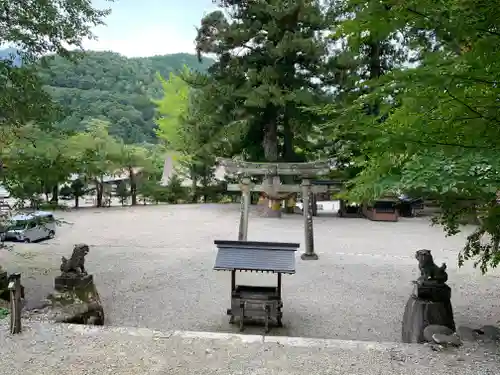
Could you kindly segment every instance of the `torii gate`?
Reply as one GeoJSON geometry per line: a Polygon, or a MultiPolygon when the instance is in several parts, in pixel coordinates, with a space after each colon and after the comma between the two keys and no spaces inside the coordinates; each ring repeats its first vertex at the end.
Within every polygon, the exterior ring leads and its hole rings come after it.
{"type": "Polygon", "coordinates": [[[228,159],[219,159],[218,163],[225,168],[227,172],[243,176],[240,184],[228,184],[228,191],[241,191],[242,195],[239,231],[238,239],[242,241],[247,240],[250,199],[250,192],[263,192],[267,194],[270,199],[281,200],[294,193],[302,191],[303,199],[304,230],[305,238],[305,252],[300,256],[304,260],[317,260],[318,256],[314,250],[313,219],[313,194],[328,191],[328,186],[312,186],[311,179],[320,174],[325,174],[331,171],[332,167],[332,161],[323,161],[303,163],[262,163],[239,161],[228,159]],[[280,176],[298,176],[302,178],[302,184],[280,184],[280,176]],[[250,176],[259,176],[257,175],[266,176],[265,181],[260,185],[255,185],[251,183],[250,176]]]}

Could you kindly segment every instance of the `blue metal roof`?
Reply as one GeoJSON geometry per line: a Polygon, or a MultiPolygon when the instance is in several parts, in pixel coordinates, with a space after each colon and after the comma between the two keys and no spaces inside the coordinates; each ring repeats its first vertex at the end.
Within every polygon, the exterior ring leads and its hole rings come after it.
{"type": "Polygon", "coordinates": [[[49,216],[54,214],[52,212],[44,211],[36,211],[31,214],[34,216],[49,216]]]}
{"type": "Polygon", "coordinates": [[[34,211],[36,212],[21,214],[19,214],[12,217],[11,220],[19,221],[24,220],[29,220],[35,218],[33,217],[45,216],[49,216],[54,214],[52,212],[40,211],[34,211]]]}
{"type": "Polygon", "coordinates": [[[21,215],[16,215],[12,217],[11,216],[11,220],[18,221],[28,220],[34,217],[30,215],[26,215],[20,214],[21,215]]]}
{"type": "Polygon", "coordinates": [[[295,274],[295,252],[301,245],[296,243],[261,242],[248,241],[213,241],[218,248],[214,270],[240,270],[259,271],[295,274]]]}

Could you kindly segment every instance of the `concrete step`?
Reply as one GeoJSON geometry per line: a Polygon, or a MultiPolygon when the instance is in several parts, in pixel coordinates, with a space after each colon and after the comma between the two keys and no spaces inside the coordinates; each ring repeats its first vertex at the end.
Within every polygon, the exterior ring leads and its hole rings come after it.
{"type": "Polygon", "coordinates": [[[438,352],[432,350],[430,346],[393,343],[333,340],[185,331],[161,332],[141,328],[105,327],[30,322],[25,324],[23,333],[13,336],[9,334],[5,323],[0,328],[0,373],[14,375],[51,375],[60,374],[71,375],[112,374],[129,375],[162,374],[222,374],[253,374],[319,375],[323,374],[370,375],[425,374],[440,375],[450,374],[477,375],[499,374],[499,353],[476,343],[469,343],[458,349],[448,349],[438,352]]]}

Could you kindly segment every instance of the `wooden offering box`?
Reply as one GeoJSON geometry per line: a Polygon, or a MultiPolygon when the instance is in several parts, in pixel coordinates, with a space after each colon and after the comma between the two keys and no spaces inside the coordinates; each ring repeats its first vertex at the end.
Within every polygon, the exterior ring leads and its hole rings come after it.
{"type": "Polygon", "coordinates": [[[254,319],[263,319],[266,333],[270,331],[269,324],[274,322],[277,327],[282,327],[282,274],[295,274],[295,252],[299,247],[299,243],[286,243],[243,241],[213,241],[218,249],[214,270],[231,271],[231,308],[227,310],[231,324],[235,323],[236,318],[239,322],[239,329],[243,332],[245,320],[254,319]],[[236,271],[265,272],[277,274],[277,285],[269,287],[245,285],[236,285],[236,271]]]}

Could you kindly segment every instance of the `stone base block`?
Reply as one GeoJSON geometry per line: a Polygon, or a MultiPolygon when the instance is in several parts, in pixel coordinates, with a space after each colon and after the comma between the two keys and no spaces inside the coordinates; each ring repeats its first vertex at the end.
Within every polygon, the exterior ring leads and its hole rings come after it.
{"type": "Polygon", "coordinates": [[[61,323],[104,325],[104,312],[97,289],[94,283],[90,281],[85,287],[62,291],[56,291],[47,297],[48,309],[46,313],[50,320],[61,323]]]}
{"type": "Polygon", "coordinates": [[[425,342],[424,331],[427,326],[432,325],[438,325],[447,327],[455,333],[455,325],[451,301],[435,302],[420,299],[412,295],[408,300],[405,309],[402,324],[402,341],[405,343],[421,343],[425,342]]]}
{"type": "Polygon", "coordinates": [[[317,254],[315,253],[305,253],[301,254],[301,259],[304,260],[318,260],[319,258],[317,254]]]}
{"type": "Polygon", "coordinates": [[[93,284],[93,276],[91,275],[74,276],[72,275],[68,276],[62,275],[55,278],[55,290],[60,291],[64,291],[78,289],[86,289],[89,285],[93,284]]]}
{"type": "Polygon", "coordinates": [[[444,284],[431,285],[419,284],[415,284],[413,294],[417,298],[436,302],[443,301],[449,301],[451,298],[451,289],[448,285],[444,284]]]}
{"type": "Polygon", "coordinates": [[[4,271],[0,271],[0,289],[2,289],[7,288],[8,284],[8,273],[4,271]]]}

